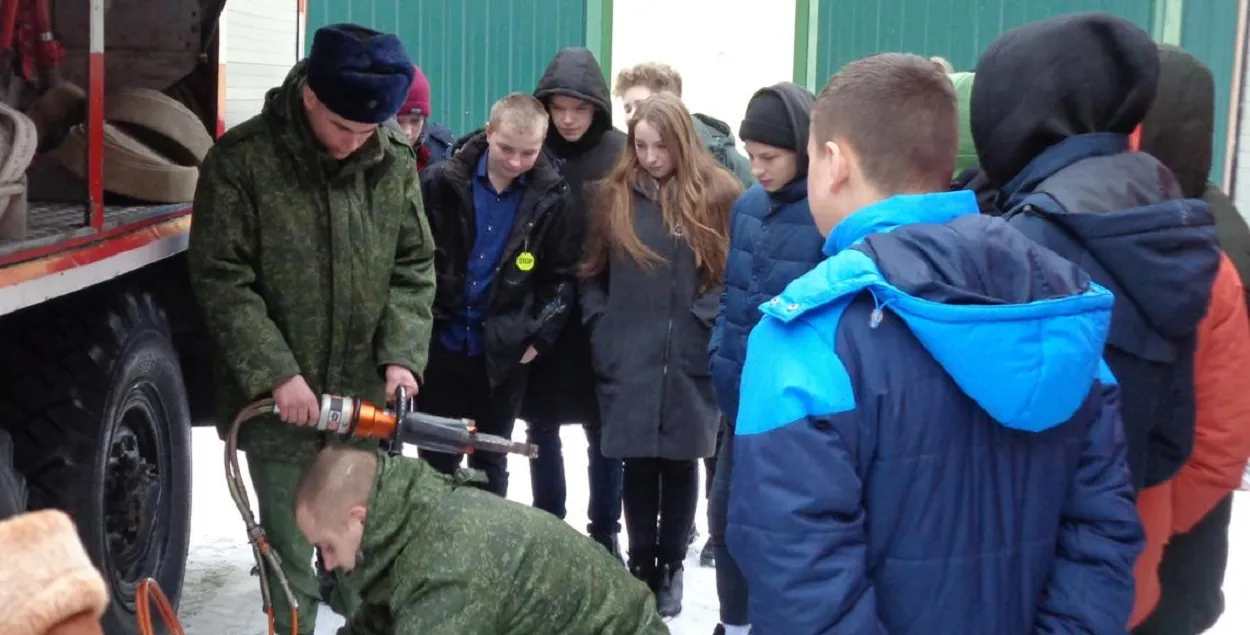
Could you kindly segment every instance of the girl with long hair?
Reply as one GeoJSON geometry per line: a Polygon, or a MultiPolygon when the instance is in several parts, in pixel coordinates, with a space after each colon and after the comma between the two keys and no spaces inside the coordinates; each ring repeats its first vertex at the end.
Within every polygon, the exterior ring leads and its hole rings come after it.
{"type": "Polygon", "coordinates": [[[589,328],[603,425],[601,448],[605,456],[624,459],[624,510],[629,539],[629,567],[655,591],[660,614],[669,618],[681,612],[683,562],[698,500],[698,459],[713,455],[719,418],[708,367],[709,336],[719,303],[727,257],[730,209],[743,188],[731,173],[715,162],[696,136],[689,112],[677,97],[663,92],[641,102],[630,122],[625,152],[605,179],[595,184],[594,215],[583,267],[583,314],[589,328]]]}

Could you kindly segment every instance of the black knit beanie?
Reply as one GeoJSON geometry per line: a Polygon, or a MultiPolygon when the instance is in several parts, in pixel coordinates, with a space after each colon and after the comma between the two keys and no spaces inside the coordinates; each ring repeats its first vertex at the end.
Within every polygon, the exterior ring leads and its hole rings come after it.
{"type": "Polygon", "coordinates": [[[772,90],[757,92],[748,104],[744,118],[740,126],[739,137],[744,141],[752,141],[787,150],[798,150],[798,141],[787,106],[779,94],[772,90]]]}

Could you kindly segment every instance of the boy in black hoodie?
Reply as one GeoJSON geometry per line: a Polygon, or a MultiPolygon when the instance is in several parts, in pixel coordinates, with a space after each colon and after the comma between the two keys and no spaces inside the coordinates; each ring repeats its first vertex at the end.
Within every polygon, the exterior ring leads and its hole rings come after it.
{"type": "Polygon", "coordinates": [[[1007,221],[1026,235],[1085,269],[1093,280],[1114,292],[1115,303],[1104,357],[1123,389],[1122,414],[1133,483],[1137,491],[1167,481],[1188,459],[1194,436],[1194,352],[1196,327],[1206,312],[1220,256],[1209,205],[1186,197],[1173,174],[1152,155],[1130,150],[1128,136],[1142,122],[1156,94],[1159,72],[1158,50],[1148,34],[1127,20],[1103,13],[1075,13],[1038,21],[1002,34],[980,57],[970,105],[970,125],[980,163],[990,186],[998,190],[996,205],[1007,221]]]}
{"type": "Polygon", "coordinates": [[[716,635],[739,635],[749,632],[746,580],[724,543],[730,477],[733,467],[733,436],[748,335],[762,316],[759,307],[825,259],[822,250],[825,240],[814,222],[807,198],[808,134],[815,97],[810,91],[789,81],[759,89],[749,102],[739,132],[750,156],[752,173],[759,180],[739,197],[733,208],[730,249],[726,268],[725,285],[709,346],[711,376],[720,408],[725,415],[729,427],[720,447],[708,502],[709,543],[714,551],[720,619],[716,635]]]}
{"type": "MultiPolygon", "coordinates": [[[[1250,229],[1230,199],[1207,179],[1212,165],[1215,89],[1212,73],[1203,63],[1177,46],[1159,45],[1160,79],[1155,100],[1141,127],[1141,150],[1152,154],[1171,169],[1186,195],[1205,200],[1212,209],[1219,243],[1236,268],[1242,281],[1250,280],[1250,229]]],[[[1222,591],[1229,553],[1229,532],[1233,496],[1231,491],[1192,527],[1180,526],[1180,519],[1174,518],[1171,529],[1177,533],[1169,538],[1158,569],[1160,596],[1152,614],[1133,630],[1134,635],[1196,635],[1214,627],[1224,610],[1225,600],[1222,591]]],[[[1250,425],[1250,418],[1238,415],[1242,412],[1229,402],[1210,418],[1226,418],[1242,426],[1250,425]]],[[[1218,466],[1204,465],[1202,482],[1206,488],[1233,487],[1235,482],[1217,483],[1218,466]]],[[[1244,381],[1244,375],[1224,365],[1219,370],[1228,374],[1231,381],[1244,381]]],[[[1208,433],[1209,442],[1218,438],[1229,451],[1237,446],[1208,433]]],[[[1193,488],[1193,477],[1186,479],[1183,472],[1173,482],[1184,479],[1187,487],[1193,488]]],[[[1203,386],[1205,366],[1199,365],[1198,386],[1203,386]]],[[[1221,353],[1235,355],[1235,348],[1220,345],[1221,353]]],[[[1219,315],[1214,298],[1211,313],[1219,315]]],[[[1195,458],[1203,454],[1196,449],[1195,458]]]]}
{"type": "MultiPolygon", "coordinates": [[[[563,519],[565,515],[566,487],[559,429],[562,424],[577,423],[584,425],[588,441],[590,498],[588,512],[590,536],[620,559],[619,535],[622,504],[622,461],[605,458],[599,450],[599,411],[590,356],[589,338],[574,300],[573,312],[550,352],[535,359],[521,416],[528,424],[528,440],[539,447],[539,456],[531,461],[531,481],[534,505],[563,519]]],[[[613,127],[609,90],[602,70],[589,49],[570,46],[557,52],[542,76],[533,95],[546,106],[551,119],[544,145],[572,190],[569,213],[576,215],[574,226],[585,229],[592,213],[585,186],[605,176],[623,152],[626,135],[613,127]]]]}

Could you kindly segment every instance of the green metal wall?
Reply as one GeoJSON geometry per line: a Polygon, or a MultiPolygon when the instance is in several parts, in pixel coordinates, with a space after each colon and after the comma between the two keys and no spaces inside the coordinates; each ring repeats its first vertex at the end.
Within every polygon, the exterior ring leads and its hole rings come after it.
{"type": "Polygon", "coordinates": [[[1003,31],[1045,17],[1076,11],[1104,11],[1132,20],[1160,40],[1183,46],[1209,66],[1216,77],[1217,103],[1213,179],[1222,182],[1235,50],[1238,7],[1238,0],[797,0],[795,79],[816,91],[844,63],[876,52],[903,51],[946,57],[958,70],[972,70],[981,51],[1003,31]]]}
{"type": "Polygon", "coordinates": [[[610,51],[611,1],[600,0],[358,0],[309,0],[307,8],[307,47],[311,47],[315,29],[330,23],[352,22],[398,34],[431,83],[433,119],[461,135],[482,126],[494,101],[512,91],[532,92],[541,73],[557,50],[566,46],[588,46],[598,48],[605,40],[610,51]]]}
{"type": "Polygon", "coordinates": [[[1179,45],[1199,59],[1211,69],[1215,79],[1216,97],[1213,164],[1210,178],[1227,190],[1231,182],[1225,178],[1225,167],[1229,160],[1227,156],[1230,112],[1237,113],[1238,107],[1231,103],[1232,86],[1241,79],[1234,77],[1238,18],[1238,2],[1234,0],[1223,0],[1216,2],[1204,0],[1189,0],[1182,5],[1178,42],[1170,36],[1164,40],[1179,45]]]}

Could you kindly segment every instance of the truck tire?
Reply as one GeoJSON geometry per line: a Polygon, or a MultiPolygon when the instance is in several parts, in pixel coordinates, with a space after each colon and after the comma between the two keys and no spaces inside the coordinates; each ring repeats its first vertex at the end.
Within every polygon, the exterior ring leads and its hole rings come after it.
{"type": "Polygon", "coordinates": [[[167,319],[148,294],[124,293],[119,300],[100,302],[74,296],[3,318],[0,339],[7,349],[0,363],[0,417],[13,436],[17,468],[27,477],[30,509],[59,508],[74,517],[83,544],[111,590],[111,603],[102,621],[106,635],[136,635],[134,589],[144,578],[155,578],[176,609],[182,586],[190,535],[191,491],[190,413],[177,355],[172,347],[167,319]]]}
{"type": "Polygon", "coordinates": [[[12,438],[6,430],[0,429],[0,521],[21,514],[26,510],[27,496],[25,479],[16,469],[13,462],[14,455],[12,438]]]}

